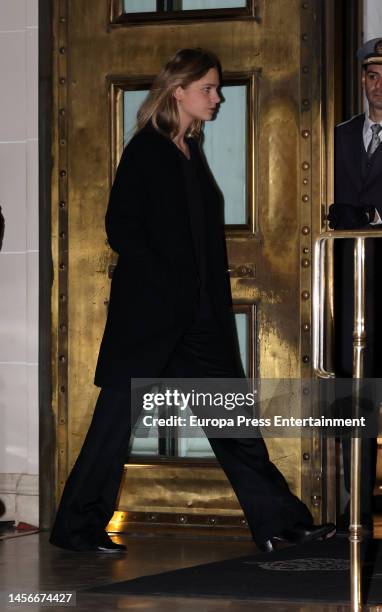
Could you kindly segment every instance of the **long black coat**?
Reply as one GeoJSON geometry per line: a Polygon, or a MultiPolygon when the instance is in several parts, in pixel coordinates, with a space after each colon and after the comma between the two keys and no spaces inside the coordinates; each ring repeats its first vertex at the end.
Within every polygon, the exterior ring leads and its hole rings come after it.
{"type": "MultiPolygon", "coordinates": [[[[364,114],[360,114],[348,121],[337,126],[335,136],[335,201],[356,206],[375,206],[382,219],[382,144],[368,161],[364,148],[363,137],[364,114]]],[[[354,282],[353,277],[353,240],[338,240],[335,246],[335,290],[336,364],[337,375],[350,376],[352,371],[352,350],[354,282]]],[[[366,321],[367,343],[365,376],[373,377],[382,375],[381,355],[382,351],[381,306],[381,284],[379,278],[381,268],[382,236],[379,240],[366,240],[366,321]]],[[[381,229],[382,226],[370,226],[371,229],[381,229]]]]}
{"type": "MultiPolygon", "coordinates": [[[[159,376],[171,353],[184,332],[192,325],[198,305],[199,295],[199,280],[190,222],[181,157],[174,143],[151,127],[146,127],[134,136],[123,152],[112,189],[106,216],[106,229],[110,247],[120,255],[113,275],[107,321],[101,345],[94,384],[119,389],[128,389],[130,377],[144,377],[159,376]]],[[[197,162],[206,222],[206,268],[207,286],[218,321],[227,340],[227,350],[237,355],[237,342],[233,316],[226,256],[221,198],[202,156],[197,142],[191,138],[187,141],[197,162]]]]}

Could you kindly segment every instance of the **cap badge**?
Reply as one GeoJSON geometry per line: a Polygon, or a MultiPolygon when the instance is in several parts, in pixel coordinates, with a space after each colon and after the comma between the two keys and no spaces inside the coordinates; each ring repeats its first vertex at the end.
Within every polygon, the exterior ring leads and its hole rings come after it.
{"type": "Polygon", "coordinates": [[[376,42],[374,49],[375,53],[379,55],[382,55],[382,39],[376,42]]]}

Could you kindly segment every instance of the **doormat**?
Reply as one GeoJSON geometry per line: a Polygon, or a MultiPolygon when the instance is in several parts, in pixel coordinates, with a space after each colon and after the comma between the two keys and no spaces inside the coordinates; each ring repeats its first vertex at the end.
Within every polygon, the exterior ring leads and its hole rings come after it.
{"type": "MultiPolygon", "coordinates": [[[[337,536],[326,541],[315,542],[283,549],[271,554],[264,553],[180,569],[89,589],[88,592],[157,596],[198,597],[248,599],[268,601],[347,604],[350,599],[350,546],[347,538],[337,536]]],[[[368,540],[362,544],[362,573],[364,602],[370,604],[382,604],[382,542],[378,540],[368,540]]]]}

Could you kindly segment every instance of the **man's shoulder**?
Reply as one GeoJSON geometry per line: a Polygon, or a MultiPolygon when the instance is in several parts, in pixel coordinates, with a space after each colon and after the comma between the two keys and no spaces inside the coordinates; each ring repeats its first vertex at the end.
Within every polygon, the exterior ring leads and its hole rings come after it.
{"type": "Polygon", "coordinates": [[[356,115],[351,118],[348,120],[340,123],[336,125],[336,130],[341,132],[344,131],[351,131],[360,127],[363,126],[363,125],[365,118],[364,112],[360,114],[356,115]]]}

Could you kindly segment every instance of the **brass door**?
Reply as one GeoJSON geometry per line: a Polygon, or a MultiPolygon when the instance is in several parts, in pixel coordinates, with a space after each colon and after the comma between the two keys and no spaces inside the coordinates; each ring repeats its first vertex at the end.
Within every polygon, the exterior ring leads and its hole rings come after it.
{"type": "MultiPolygon", "coordinates": [[[[311,377],[310,350],[311,286],[311,238],[320,228],[320,205],[323,190],[320,61],[322,14],[320,1],[276,0],[205,2],[172,3],[158,2],[159,12],[123,13],[129,2],[102,0],[56,0],[54,22],[55,56],[52,238],[55,276],[52,297],[53,327],[53,405],[57,420],[57,497],[79,451],[90,420],[98,391],[92,384],[98,350],[105,321],[110,282],[115,256],[107,244],[104,228],[104,216],[113,175],[126,138],[126,110],[134,92],[145,90],[166,59],[180,47],[199,46],[213,50],[221,59],[227,100],[237,91],[241,112],[236,113],[243,131],[241,196],[226,195],[226,231],[233,298],[241,322],[242,350],[249,376],[302,379],[311,377]]],[[[233,492],[217,464],[208,455],[196,457],[134,456],[126,467],[115,526],[134,521],[243,525],[242,515],[233,492]]],[[[293,489],[312,509],[317,519],[321,514],[321,450],[315,441],[286,438],[266,441],[271,455],[293,489]]]]}

